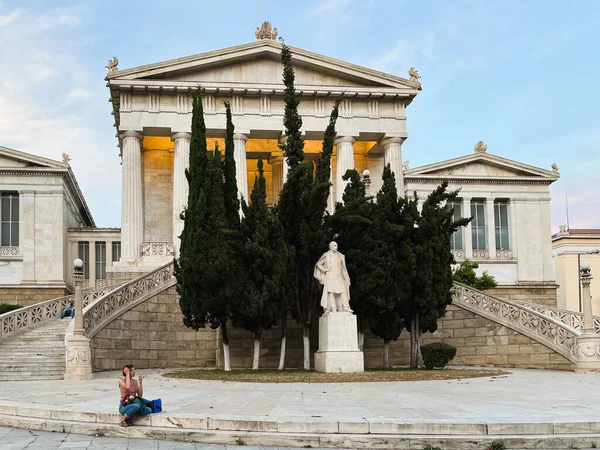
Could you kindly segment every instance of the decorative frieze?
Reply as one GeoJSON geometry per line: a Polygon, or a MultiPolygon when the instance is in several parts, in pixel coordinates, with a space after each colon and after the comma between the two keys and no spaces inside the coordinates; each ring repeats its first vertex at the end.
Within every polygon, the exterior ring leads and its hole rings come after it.
{"type": "Polygon", "coordinates": [[[394,117],[397,119],[404,119],[406,118],[405,113],[405,103],[401,101],[399,101],[394,103],[394,117]]]}
{"type": "Polygon", "coordinates": [[[232,114],[235,115],[243,115],[244,113],[244,104],[243,100],[244,100],[242,96],[234,96],[232,99],[232,114]]]}
{"type": "Polygon", "coordinates": [[[177,94],[176,99],[176,112],[179,114],[186,114],[190,112],[190,108],[189,107],[190,105],[189,96],[185,94],[177,94]]]}
{"type": "Polygon", "coordinates": [[[339,109],[339,115],[343,118],[352,118],[352,101],[350,100],[343,100],[340,102],[339,109]]]}
{"type": "Polygon", "coordinates": [[[212,115],[216,114],[216,97],[214,96],[205,96],[202,98],[203,104],[203,109],[205,114],[209,114],[212,115]]]}
{"type": "Polygon", "coordinates": [[[161,256],[170,257],[174,256],[174,249],[172,243],[164,242],[146,242],[142,244],[142,252],[141,250],[142,257],[155,256],[161,256]]]}
{"type": "Polygon", "coordinates": [[[131,112],[132,110],[132,97],[131,93],[122,92],[120,98],[120,111],[123,112],[131,112]]]}
{"type": "Polygon", "coordinates": [[[261,97],[260,100],[260,112],[261,116],[270,116],[271,114],[271,101],[270,97],[261,97]]]}
{"type": "Polygon", "coordinates": [[[314,111],[315,117],[326,117],[325,106],[325,100],[320,98],[315,98],[314,103],[314,111]]]}
{"type": "Polygon", "coordinates": [[[148,97],[148,109],[150,113],[159,113],[160,111],[160,95],[158,94],[149,94],[148,97]]]}
{"type": "Polygon", "coordinates": [[[369,118],[373,119],[377,119],[380,117],[379,114],[379,105],[378,101],[374,100],[370,101],[368,101],[368,114],[369,118]]]}

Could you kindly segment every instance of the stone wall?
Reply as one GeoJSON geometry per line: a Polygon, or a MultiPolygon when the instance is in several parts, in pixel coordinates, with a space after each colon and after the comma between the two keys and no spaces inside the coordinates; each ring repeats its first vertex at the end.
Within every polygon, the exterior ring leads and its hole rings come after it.
{"type": "MultiPolygon", "coordinates": [[[[220,333],[210,329],[194,332],[183,325],[176,291],[174,287],[125,313],[97,334],[92,341],[93,367],[95,371],[118,369],[129,362],[140,368],[209,367],[222,367],[222,350],[220,344],[220,333]]],[[[452,364],[462,365],[572,370],[573,366],[567,359],[541,344],[519,333],[451,304],[446,315],[439,323],[439,329],[433,335],[428,333],[423,336],[423,344],[436,341],[447,343],[456,347],[458,352],[452,364]]],[[[230,328],[230,352],[232,368],[251,368],[253,343],[251,332],[230,328]]],[[[281,328],[274,328],[263,333],[260,366],[264,368],[277,368],[279,363],[281,328]]],[[[290,318],[288,325],[286,356],[286,368],[303,367],[302,329],[290,318]]],[[[383,359],[383,341],[367,332],[364,345],[365,367],[380,367],[383,359]]],[[[409,334],[403,331],[401,338],[391,344],[389,359],[390,365],[408,365],[410,356],[409,334]]],[[[311,361],[318,346],[318,318],[314,317],[311,335],[311,361]]]]}
{"type": "Polygon", "coordinates": [[[491,295],[507,299],[509,299],[556,308],[557,306],[557,291],[558,285],[554,284],[522,284],[524,285],[498,286],[495,288],[485,290],[485,293],[491,295]]]}
{"type": "Polygon", "coordinates": [[[172,242],[172,190],[173,154],[167,150],[157,150],[145,149],[142,155],[144,194],[144,242],[172,242]]]}
{"type": "Polygon", "coordinates": [[[0,288],[0,303],[17,304],[24,306],[30,306],[44,301],[62,297],[68,295],[70,293],[67,289],[61,288],[8,288],[0,288]]]}
{"type": "Polygon", "coordinates": [[[179,299],[174,286],[166,291],[127,311],[94,336],[91,343],[92,350],[93,370],[97,371],[121,369],[125,364],[133,363],[137,368],[214,367],[216,363],[216,330],[207,329],[196,332],[184,326],[179,306],[179,299]]]}

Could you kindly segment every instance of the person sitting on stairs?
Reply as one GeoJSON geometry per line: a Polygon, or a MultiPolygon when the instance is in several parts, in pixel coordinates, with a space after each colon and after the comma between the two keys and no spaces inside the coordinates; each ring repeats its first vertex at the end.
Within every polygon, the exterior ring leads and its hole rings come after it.
{"type": "Polygon", "coordinates": [[[148,405],[149,402],[143,398],[143,377],[140,375],[136,381],[135,377],[135,369],[132,364],[128,364],[123,369],[123,379],[119,379],[120,397],[119,413],[122,415],[119,426],[126,427],[133,425],[132,420],[134,416],[138,417],[147,416],[153,411],[148,405]]]}
{"type": "Polygon", "coordinates": [[[66,315],[70,314],[71,318],[73,318],[75,314],[74,298],[70,297],[66,305],[61,314],[60,319],[63,319],[66,315]]]}

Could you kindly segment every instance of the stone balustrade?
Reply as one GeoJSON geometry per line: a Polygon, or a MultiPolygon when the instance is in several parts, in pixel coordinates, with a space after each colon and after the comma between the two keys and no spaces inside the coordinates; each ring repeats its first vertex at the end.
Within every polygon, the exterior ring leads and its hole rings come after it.
{"type": "MultiPolygon", "coordinates": [[[[74,297],[74,294],[49,300],[26,307],[22,308],[0,315],[0,341],[8,337],[26,330],[41,323],[59,318],[68,301],[68,299],[74,297]]],[[[113,286],[92,290],[84,293],[83,298],[84,307],[110,292],[114,290],[118,286],[113,286]]]]}

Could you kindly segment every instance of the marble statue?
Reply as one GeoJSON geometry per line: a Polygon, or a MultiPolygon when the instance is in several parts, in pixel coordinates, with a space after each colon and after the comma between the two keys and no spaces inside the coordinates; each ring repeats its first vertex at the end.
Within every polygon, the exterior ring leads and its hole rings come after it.
{"type": "Polygon", "coordinates": [[[410,77],[410,81],[414,81],[419,82],[419,80],[421,77],[418,71],[413,67],[411,67],[408,72],[408,73],[410,77]]]}
{"type": "Polygon", "coordinates": [[[257,40],[266,39],[276,40],[278,33],[277,28],[273,28],[271,23],[268,21],[264,21],[260,27],[256,27],[255,34],[257,40]]]}
{"type": "Polygon", "coordinates": [[[71,162],[71,159],[69,155],[63,152],[62,155],[63,162],[68,163],[69,163],[70,160],[71,162]]]}
{"type": "Polygon", "coordinates": [[[329,250],[321,256],[315,266],[314,272],[314,276],[323,286],[323,293],[321,299],[321,305],[324,309],[326,314],[333,312],[352,312],[349,305],[350,294],[349,296],[350,281],[345,262],[345,257],[342,253],[338,252],[338,244],[333,240],[329,245],[329,250]]]}
{"type": "Polygon", "coordinates": [[[475,148],[474,146],[475,153],[485,153],[487,150],[488,146],[482,141],[478,141],[475,145],[475,148]]]}
{"type": "Polygon", "coordinates": [[[551,167],[553,172],[558,173],[559,173],[559,168],[557,164],[555,163],[553,163],[551,167]]]}

